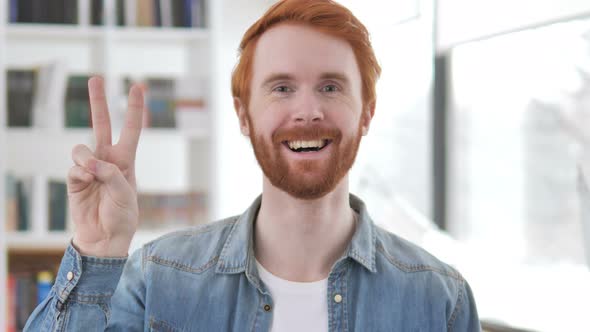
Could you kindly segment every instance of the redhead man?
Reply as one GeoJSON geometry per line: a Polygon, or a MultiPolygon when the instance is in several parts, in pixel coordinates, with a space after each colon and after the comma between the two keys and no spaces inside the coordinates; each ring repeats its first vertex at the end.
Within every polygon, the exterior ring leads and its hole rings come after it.
{"type": "Polygon", "coordinates": [[[348,177],[362,137],[368,132],[375,108],[375,83],[381,72],[370,43],[367,29],[345,8],[330,0],[287,0],[276,3],[246,32],[240,46],[241,56],[232,76],[232,92],[242,134],[249,137],[264,175],[261,194],[242,215],[164,236],[147,244],[127,258],[130,242],[139,221],[135,187],[134,158],[141,127],[142,93],[139,87],[131,87],[127,122],[118,144],[111,145],[111,133],[102,81],[98,77],[88,81],[97,145],[94,152],[81,144],[73,149],[74,166],[68,177],[70,207],[76,228],[72,244],[67,248],[53,291],[31,316],[26,329],[32,331],[93,330],[142,331],[480,331],[477,312],[470,287],[458,272],[416,246],[374,225],[362,200],[348,192],[348,177]]]}

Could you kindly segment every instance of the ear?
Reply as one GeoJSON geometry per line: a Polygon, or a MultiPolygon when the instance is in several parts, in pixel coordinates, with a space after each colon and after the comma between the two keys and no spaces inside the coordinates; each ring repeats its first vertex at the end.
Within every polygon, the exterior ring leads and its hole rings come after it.
{"type": "Polygon", "coordinates": [[[249,124],[247,120],[247,116],[246,109],[239,97],[234,97],[234,108],[238,117],[240,128],[241,131],[244,136],[249,136],[250,134],[249,124]]]}
{"type": "Polygon", "coordinates": [[[375,109],[375,102],[373,102],[367,105],[366,105],[362,112],[360,121],[362,122],[362,135],[365,136],[367,135],[369,130],[370,124],[374,115],[375,109]]]}

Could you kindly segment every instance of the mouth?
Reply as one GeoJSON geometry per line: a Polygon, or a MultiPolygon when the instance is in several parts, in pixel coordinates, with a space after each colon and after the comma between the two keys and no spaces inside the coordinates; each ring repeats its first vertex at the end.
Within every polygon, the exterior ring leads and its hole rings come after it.
{"type": "Polygon", "coordinates": [[[316,152],[320,151],[329,145],[333,141],[330,139],[321,139],[319,140],[304,140],[282,141],[283,145],[284,145],[292,151],[298,153],[309,153],[316,152]]]}

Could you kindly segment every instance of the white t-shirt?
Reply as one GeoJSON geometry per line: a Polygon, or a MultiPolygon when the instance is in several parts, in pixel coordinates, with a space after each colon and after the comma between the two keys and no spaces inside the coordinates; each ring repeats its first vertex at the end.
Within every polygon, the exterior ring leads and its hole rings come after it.
{"type": "Polygon", "coordinates": [[[294,282],[279,278],[269,272],[257,261],[256,262],[260,278],[268,288],[274,303],[273,312],[273,317],[270,332],[298,332],[302,331],[311,332],[328,332],[327,284],[327,278],[319,281],[311,282],[294,282]]]}

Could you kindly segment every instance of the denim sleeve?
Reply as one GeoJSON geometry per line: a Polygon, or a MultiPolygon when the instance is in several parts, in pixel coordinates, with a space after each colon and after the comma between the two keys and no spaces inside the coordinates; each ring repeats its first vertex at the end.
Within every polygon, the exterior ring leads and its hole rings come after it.
{"type": "Polygon", "coordinates": [[[469,284],[462,278],[458,290],[457,301],[455,305],[455,308],[447,325],[449,332],[481,332],[481,327],[477,310],[473,294],[469,284]]]}
{"type": "MultiPolygon", "coordinates": [[[[81,256],[70,243],[63,258],[54,284],[47,298],[39,304],[27,321],[24,331],[84,331],[91,327],[93,331],[105,331],[110,321],[119,321],[125,319],[118,316],[124,314],[111,309],[111,300],[118,288],[124,268],[133,264],[127,264],[127,258],[102,258],[87,256],[81,256]]],[[[121,292],[115,296],[122,298],[118,302],[126,302],[125,298],[131,295],[121,292]]],[[[143,322],[139,321],[140,326],[131,330],[143,330],[143,322]]],[[[133,258],[138,259],[137,254],[128,260],[132,263],[133,258]]],[[[130,276],[135,276],[132,272],[130,276]]]]}

